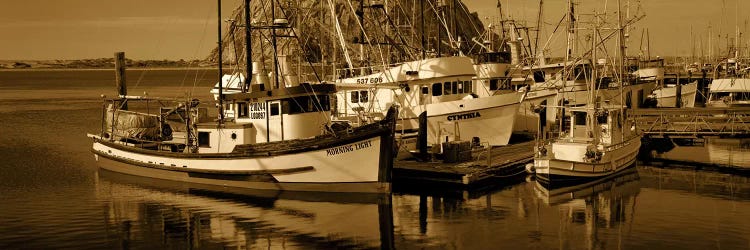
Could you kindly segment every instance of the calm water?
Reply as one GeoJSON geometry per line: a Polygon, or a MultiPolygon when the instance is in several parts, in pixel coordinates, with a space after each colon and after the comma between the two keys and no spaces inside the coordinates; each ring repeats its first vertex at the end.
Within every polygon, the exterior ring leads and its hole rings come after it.
{"type": "MultiPolygon", "coordinates": [[[[0,71],[0,169],[0,249],[27,248],[108,248],[256,248],[289,249],[376,248],[392,246],[402,249],[662,249],[750,249],[750,179],[726,174],[664,169],[641,166],[617,178],[568,190],[547,190],[538,187],[533,180],[522,180],[477,192],[423,193],[397,193],[374,202],[358,199],[299,196],[295,194],[270,192],[248,195],[232,195],[193,189],[182,184],[126,176],[98,170],[89,149],[91,145],[85,134],[99,129],[100,94],[114,95],[113,71],[0,71]]],[[[178,96],[191,91],[205,98],[215,76],[215,71],[129,71],[130,93],[178,96]]],[[[694,149],[701,152],[719,152],[716,159],[745,157],[731,143],[720,142],[694,149]]],[[[687,149],[685,156],[698,155],[687,149]]]]}

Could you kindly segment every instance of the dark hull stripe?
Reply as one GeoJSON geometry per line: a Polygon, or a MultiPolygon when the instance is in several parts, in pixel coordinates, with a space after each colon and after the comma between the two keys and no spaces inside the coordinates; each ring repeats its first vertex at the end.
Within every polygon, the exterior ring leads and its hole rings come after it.
{"type": "Polygon", "coordinates": [[[301,182],[293,183],[287,183],[265,180],[261,178],[250,180],[239,180],[216,178],[206,178],[202,176],[191,175],[191,173],[166,170],[154,168],[147,168],[130,164],[105,157],[99,157],[99,165],[102,169],[130,175],[141,176],[156,179],[160,179],[224,187],[231,188],[245,188],[263,190],[278,190],[301,191],[324,192],[359,193],[386,193],[391,191],[391,187],[390,183],[378,182],[348,182],[326,183],[305,183],[301,182]]]}
{"type": "Polygon", "coordinates": [[[158,169],[169,171],[183,172],[203,174],[230,175],[266,175],[273,174],[278,175],[305,172],[314,170],[314,167],[310,166],[295,167],[286,169],[270,170],[225,170],[203,169],[189,168],[173,166],[169,166],[157,164],[141,162],[102,153],[92,149],[93,153],[111,160],[117,161],[136,166],[158,169]]]}

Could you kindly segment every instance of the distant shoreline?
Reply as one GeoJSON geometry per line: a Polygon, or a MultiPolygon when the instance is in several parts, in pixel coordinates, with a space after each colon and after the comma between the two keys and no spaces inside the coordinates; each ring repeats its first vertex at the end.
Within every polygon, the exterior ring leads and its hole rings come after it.
{"type": "MultiPolygon", "coordinates": [[[[114,71],[114,68],[0,68],[0,72],[15,72],[38,71],[114,71]]],[[[130,67],[125,70],[132,71],[142,71],[147,70],[151,71],[166,70],[218,70],[218,67],[130,67]]]]}
{"type": "MultiPolygon", "coordinates": [[[[114,70],[115,66],[114,58],[99,58],[95,59],[61,60],[14,60],[0,59],[0,70],[5,71],[30,70],[114,70]]],[[[216,64],[205,60],[139,60],[125,59],[126,68],[140,70],[184,70],[207,69],[215,69],[219,67],[216,64]]]]}

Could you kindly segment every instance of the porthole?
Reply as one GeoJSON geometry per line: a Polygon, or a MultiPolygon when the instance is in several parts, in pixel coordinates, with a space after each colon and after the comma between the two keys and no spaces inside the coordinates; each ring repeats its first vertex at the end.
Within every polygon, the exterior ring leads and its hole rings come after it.
{"type": "Polygon", "coordinates": [[[231,139],[234,140],[238,139],[237,138],[237,134],[233,132],[231,135],[231,139]]]}

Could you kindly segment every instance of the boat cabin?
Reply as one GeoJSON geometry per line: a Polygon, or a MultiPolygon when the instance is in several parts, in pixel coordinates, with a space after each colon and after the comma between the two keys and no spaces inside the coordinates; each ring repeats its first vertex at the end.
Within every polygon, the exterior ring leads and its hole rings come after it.
{"type": "Polygon", "coordinates": [[[576,107],[570,109],[570,130],[567,136],[569,140],[578,141],[597,141],[603,144],[615,144],[620,142],[630,133],[622,131],[630,131],[626,124],[626,120],[622,111],[617,105],[606,105],[609,107],[599,108],[594,111],[585,107],[576,107]],[[623,130],[623,125],[627,128],[623,130]]]}
{"type": "Polygon", "coordinates": [[[231,152],[235,145],[260,143],[309,138],[323,134],[331,116],[330,107],[330,96],[335,93],[335,86],[331,84],[312,84],[304,83],[300,85],[270,90],[263,90],[257,85],[252,85],[250,92],[237,92],[222,95],[227,116],[223,124],[219,125],[215,122],[197,124],[197,138],[200,153],[218,153],[231,152]]]}

